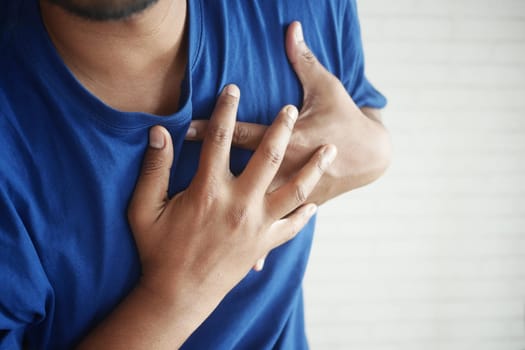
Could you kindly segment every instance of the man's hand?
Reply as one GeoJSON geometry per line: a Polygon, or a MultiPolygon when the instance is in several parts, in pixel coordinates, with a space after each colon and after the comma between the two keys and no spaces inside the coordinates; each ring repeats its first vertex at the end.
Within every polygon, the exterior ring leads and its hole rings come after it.
{"type": "Polygon", "coordinates": [[[140,283],[123,303],[83,344],[87,348],[99,348],[100,344],[108,348],[141,348],[140,344],[147,348],[178,348],[185,340],[208,316],[223,298],[250,270],[258,258],[293,238],[314,214],[316,205],[303,204],[337,154],[334,145],[321,146],[291,179],[272,191],[268,189],[282,161],[298,113],[296,107],[290,106],[283,109],[266,132],[257,150],[241,175],[235,178],[229,170],[229,158],[240,92],[236,86],[229,85],[220,96],[207,129],[197,173],[187,189],[169,200],[167,194],[173,151],[170,135],[162,127],[153,127],[150,133],[150,145],[145,156],[142,170],[128,212],[129,220],[139,252],[143,273],[140,283]]]}
{"type": "Polygon", "coordinates": [[[184,280],[193,293],[198,290],[209,291],[224,295],[246,274],[259,256],[292,238],[304,225],[313,213],[314,205],[301,206],[315,186],[330,162],[335,156],[335,149],[332,145],[322,148],[296,173],[294,177],[269,193],[268,188],[281,164],[297,115],[296,107],[289,106],[282,110],[274,123],[266,132],[260,145],[244,171],[237,179],[229,171],[229,155],[235,122],[239,91],[234,85],[227,87],[220,97],[207,130],[198,170],[190,186],[170,200],[166,197],[172,153],[168,134],[160,129],[153,130],[158,136],[158,149],[150,148],[145,159],[142,173],[129,208],[129,219],[141,257],[144,277],[142,283],[155,286],[155,290],[169,294],[184,280]]]}
{"type": "MultiPolygon", "coordinates": [[[[282,164],[271,188],[277,188],[290,179],[312,155],[319,146],[329,143],[335,144],[339,151],[337,159],[323,177],[307,200],[319,204],[338,195],[371,182],[379,177],[389,165],[391,148],[390,139],[378,116],[377,110],[369,109],[360,110],[349,95],[341,82],[321,65],[304,41],[300,23],[295,22],[290,25],[287,33],[286,46],[288,57],[304,88],[304,99],[302,108],[282,164]]],[[[235,128],[233,145],[254,150],[258,147],[266,129],[264,125],[238,122],[235,128]]],[[[201,140],[206,133],[207,121],[193,121],[187,138],[191,140],[201,140]]]]}

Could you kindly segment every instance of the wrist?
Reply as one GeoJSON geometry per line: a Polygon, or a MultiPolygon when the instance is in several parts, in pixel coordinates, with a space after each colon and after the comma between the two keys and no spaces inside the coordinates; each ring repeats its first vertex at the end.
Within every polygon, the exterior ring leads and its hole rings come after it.
{"type": "Polygon", "coordinates": [[[392,146],[390,137],[388,132],[381,122],[370,118],[361,112],[360,118],[354,121],[350,129],[357,132],[350,137],[343,137],[338,145],[339,155],[323,176],[323,191],[331,198],[341,194],[366,185],[376,180],[385,172],[389,165],[391,160],[392,146]]]}
{"type": "Polygon", "coordinates": [[[184,283],[180,283],[177,288],[163,286],[151,279],[143,279],[137,285],[133,291],[133,293],[150,312],[155,315],[155,319],[161,321],[176,333],[191,335],[210,314],[217,306],[220,300],[210,298],[199,291],[184,283]]]}
{"type": "Polygon", "coordinates": [[[182,276],[176,277],[172,274],[164,275],[160,273],[152,273],[142,276],[136,288],[143,296],[148,298],[154,303],[164,310],[164,312],[173,316],[183,314],[190,315],[194,315],[199,319],[205,319],[217,306],[224,297],[225,293],[221,294],[216,288],[210,288],[192,278],[186,278],[182,276]]]}

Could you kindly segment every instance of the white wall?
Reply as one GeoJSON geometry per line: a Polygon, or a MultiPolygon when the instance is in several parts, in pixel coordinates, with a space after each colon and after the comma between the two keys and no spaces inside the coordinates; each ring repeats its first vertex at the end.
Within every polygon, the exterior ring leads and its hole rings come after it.
{"type": "Polygon", "coordinates": [[[307,328],[312,349],[405,350],[525,350],[525,0],[395,0],[361,0],[359,4],[367,64],[367,73],[376,86],[388,96],[390,104],[383,115],[394,140],[395,156],[388,174],[377,183],[337,199],[321,208],[317,233],[305,285],[307,328]]]}

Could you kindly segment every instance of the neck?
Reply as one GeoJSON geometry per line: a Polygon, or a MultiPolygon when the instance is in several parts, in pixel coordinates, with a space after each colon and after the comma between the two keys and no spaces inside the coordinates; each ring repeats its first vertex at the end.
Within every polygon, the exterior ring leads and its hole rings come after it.
{"type": "Polygon", "coordinates": [[[124,20],[99,22],[82,19],[45,0],[40,1],[42,17],[52,41],[65,63],[80,82],[85,87],[111,107],[124,111],[137,111],[165,115],[176,111],[180,94],[180,85],[184,76],[186,61],[185,29],[186,15],[186,0],[160,0],[145,11],[124,20]]]}

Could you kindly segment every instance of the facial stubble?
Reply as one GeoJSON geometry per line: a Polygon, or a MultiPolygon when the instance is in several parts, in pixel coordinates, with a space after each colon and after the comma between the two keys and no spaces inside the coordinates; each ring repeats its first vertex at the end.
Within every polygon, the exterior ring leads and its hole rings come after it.
{"type": "Polygon", "coordinates": [[[45,0],[56,5],[73,14],[82,18],[94,21],[114,21],[123,20],[141,12],[148,8],[157,2],[159,0],[45,0]]]}

